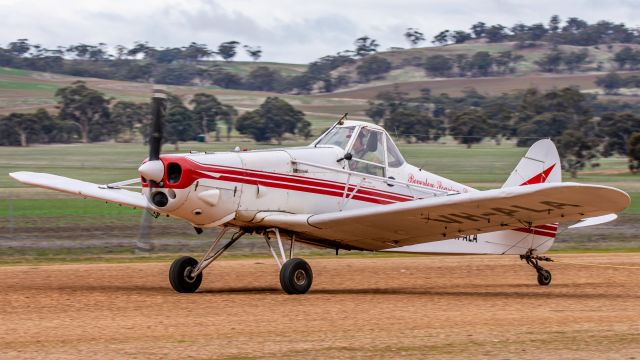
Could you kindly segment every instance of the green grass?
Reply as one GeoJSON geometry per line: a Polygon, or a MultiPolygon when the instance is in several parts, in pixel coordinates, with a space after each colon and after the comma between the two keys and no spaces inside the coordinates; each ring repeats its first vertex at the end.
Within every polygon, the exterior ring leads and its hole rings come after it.
{"type": "MultiPolygon", "coordinates": [[[[69,145],[35,146],[25,148],[0,146],[0,188],[15,187],[20,186],[5,174],[15,171],[29,171],[48,172],[98,183],[106,183],[138,177],[137,168],[142,160],[147,156],[147,148],[139,143],[122,144],[110,143],[100,143],[83,145],[75,144],[69,145]]],[[[508,142],[498,146],[488,141],[468,149],[445,138],[446,144],[399,144],[400,149],[407,161],[426,170],[462,183],[473,184],[481,188],[493,187],[504,182],[525,152],[526,148],[519,148],[508,142]]],[[[622,169],[622,173],[592,173],[580,174],[576,181],[590,183],[615,183],[629,191],[640,191],[640,178],[625,171],[626,160],[622,158],[600,159],[602,166],[596,170],[622,169]]],[[[245,139],[234,138],[231,142],[223,141],[206,144],[193,142],[180,144],[181,152],[193,151],[230,151],[237,145],[251,149],[276,148],[277,144],[257,144],[245,139]]],[[[333,124],[333,119],[311,116],[313,132],[318,133],[333,124]]],[[[285,146],[307,145],[310,141],[301,141],[287,142],[285,146]]],[[[172,145],[164,145],[163,153],[174,153],[172,145]]],[[[565,181],[572,180],[565,174],[565,181]]]]}
{"type": "Polygon", "coordinates": [[[80,216],[84,217],[91,216],[107,217],[118,216],[138,216],[141,211],[112,204],[105,204],[104,202],[79,198],[60,198],[58,199],[12,199],[0,201],[0,218],[12,216],[17,217],[49,217],[72,216],[80,216]]]}
{"type": "MultiPolygon", "coordinates": [[[[0,147],[0,188],[24,187],[6,175],[10,172],[17,171],[46,172],[103,184],[137,177],[137,168],[142,160],[147,156],[147,148],[141,144],[127,144],[99,143],[101,144],[37,146],[27,148],[9,147],[0,147]]],[[[481,189],[493,188],[501,186],[526,150],[507,143],[497,146],[490,142],[486,142],[469,149],[455,143],[435,144],[400,144],[399,146],[407,161],[426,170],[462,183],[469,184],[481,189]]],[[[624,172],[611,174],[596,173],[580,174],[576,181],[588,183],[612,183],[630,192],[634,200],[627,212],[633,214],[640,214],[640,190],[639,177],[624,172]]],[[[204,151],[230,151],[237,145],[251,149],[261,149],[279,147],[274,144],[269,145],[235,141],[223,142],[205,144],[192,142],[180,145],[183,153],[189,150],[204,151]]],[[[621,158],[601,159],[603,169],[624,169],[626,162],[621,158]]],[[[330,126],[333,121],[315,118],[313,126],[318,132],[330,126]]],[[[308,142],[292,142],[284,145],[297,146],[308,144],[308,142]]],[[[165,153],[174,152],[170,145],[163,148],[165,153]]],[[[565,175],[565,181],[573,180],[565,175]]]]}
{"type": "Polygon", "coordinates": [[[469,149],[457,144],[400,144],[399,147],[406,160],[410,163],[426,170],[462,183],[503,183],[507,178],[522,156],[526,153],[526,149],[516,147],[506,144],[498,147],[489,143],[485,143],[469,149]]]}
{"type": "Polygon", "coordinates": [[[0,79],[0,90],[26,90],[40,92],[44,91],[49,92],[54,92],[61,87],[53,84],[41,83],[25,82],[4,80],[0,79]]]}
{"type": "Polygon", "coordinates": [[[0,75],[19,76],[27,76],[32,73],[29,71],[18,69],[4,67],[0,67],[0,75]]]}
{"type": "Polygon", "coordinates": [[[640,215],[640,192],[632,192],[628,194],[631,196],[631,203],[629,207],[624,212],[628,214],[631,214],[640,215]]]}

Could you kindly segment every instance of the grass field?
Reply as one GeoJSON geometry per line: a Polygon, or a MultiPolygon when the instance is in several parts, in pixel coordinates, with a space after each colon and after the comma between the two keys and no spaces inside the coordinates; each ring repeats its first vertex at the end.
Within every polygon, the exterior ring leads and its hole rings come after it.
{"type": "Polygon", "coordinates": [[[48,84],[26,83],[27,82],[14,81],[0,80],[0,90],[25,90],[44,91],[55,92],[59,87],[54,85],[48,84]]]}
{"type": "MultiPolygon", "coordinates": [[[[36,169],[95,182],[106,183],[136,177],[138,164],[147,156],[148,149],[140,143],[118,144],[114,143],[83,144],[36,146],[26,148],[12,147],[0,147],[0,171],[5,174],[11,171],[30,170],[36,169]]],[[[469,149],[446,138],[439,144],[399,144],[400,149],[408,162],[440,175],[481,188],[501,186],[527,149],[515,147],[513,143],[505,142],[498,147],[489,141],[480,144],[469,149]]],[[[639,179],[626,171],[626,159],[614,157],[600,160],[601,166],[578,176],[578,181],[601,183],[623,183],[623,189],[630,191],[640,191],[639,179]]],[[[206,144],[193,142],[184,143],[180,145],[182,152],[192,151],[229,151],[239,144],[250,149],[275,148],[275,144],[268,145],[234,141],[230,142],[223,141],[206,144]]],[[[6,176],[0,178],[0,189],[21,186],[6,176]]],[[[288,142],[283,146],[299,146],[308,144],[309,142],[288,142]]],[[[173,153],[171,144],[163,148],[164,153],[173,153]]],[[[332,122],[326,122],[318,127],[327,126],[332,122]]]]}

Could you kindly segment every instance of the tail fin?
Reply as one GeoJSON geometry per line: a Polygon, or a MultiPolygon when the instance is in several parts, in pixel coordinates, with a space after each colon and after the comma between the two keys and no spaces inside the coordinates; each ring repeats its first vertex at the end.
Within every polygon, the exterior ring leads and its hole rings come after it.
{"type": "MultiPolygon", "coordinates": [[[[548,139],[544,139],[538,141],[531,146],[524,157],[520,161],[507,180],[502,187],[506,187],[523,186],[542,183],[553,183],[562,182],[561,165],[558,152],[553,142],[548,139]]],[[[554,237],[557,233],[558,224],[548,224],[526,229],[516,229],[515,231],[527,232],[533,234],[554,237]]]]}
{"type": "Polygon", "coordinates": [[[507,180],[502,187],[510,187],[527,185],[541,183],[549,183],[562,182],[560,160],[557,149],[552,141],[548,139],[544,139],[538,141],[531,146],[524,157],[520,161],[507,180]]]}

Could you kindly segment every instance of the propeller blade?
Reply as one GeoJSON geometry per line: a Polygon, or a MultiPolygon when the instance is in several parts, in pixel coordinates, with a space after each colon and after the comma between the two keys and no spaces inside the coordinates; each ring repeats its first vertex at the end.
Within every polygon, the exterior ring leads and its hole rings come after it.
{"type": "Polygon", "coordinates": [[[163,121],[166,114],[167,102],[167,94],[164,90],[158,89],[154,89],[151,102],[152,121],[149,133],[149,156],[148,161],[142,164],[138,170],[143,177],[151,181],[158,183],[163,180],[164,172],[164,166],[160,159],[160,155],[163,138],[163,121]]]}
{"type": "Polygon", "coordinates": [[[160,89],[154,89],[151,106],[152,120],[149,138],[149,161],[159,160],[163,137],[163,120],[166,114],[167,106],[167,92],[160,89]]]}
{"type": "Polygon", "coordinates": [[[134,249],[136,254],[150,254],[154,247],[151,241],[151,229],[152,223],[151,219],[153,218],[149,211],[143,211],[143,213],[139,229],[139,234],[138,238],[135,242],[135,246],[134,249]]]}

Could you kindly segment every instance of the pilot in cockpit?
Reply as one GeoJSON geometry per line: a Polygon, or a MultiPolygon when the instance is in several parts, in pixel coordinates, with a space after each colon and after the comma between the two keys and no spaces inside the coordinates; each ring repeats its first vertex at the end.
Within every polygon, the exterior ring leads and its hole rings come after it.
{"type": "Polygon", "coordinates": [[[379,176],[384,176],[384,147],[382,144],[382,137],[380,136],[381,132],[371,130],[364,127],[360,129],[360,130],[352,146],[351,151],[354,161],[349,161],[349,166],[351,170],[379,176]]]}
{"type": "Polygon", "coordinates": [[[352,151],[351,152],[354,157],[358,158],[362,158],[366,151],[366,149],[364,145],[364,142],[365,132],[361,130],[356,138],[352,147],[352,151]]]}

